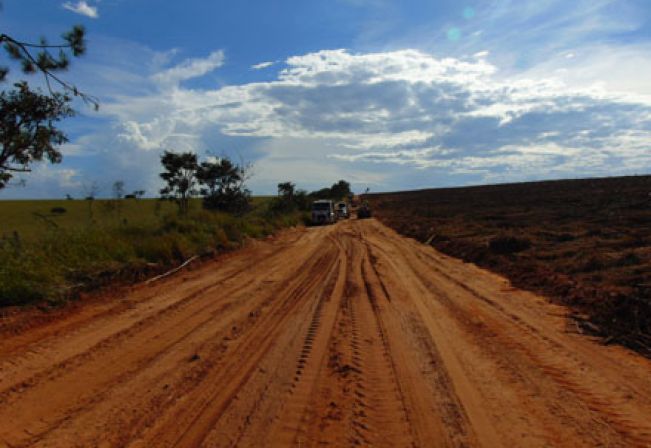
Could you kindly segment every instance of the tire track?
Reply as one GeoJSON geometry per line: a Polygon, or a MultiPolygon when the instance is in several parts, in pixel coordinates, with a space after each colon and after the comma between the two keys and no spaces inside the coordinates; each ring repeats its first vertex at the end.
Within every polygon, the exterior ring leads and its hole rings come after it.
{"type": "MultiPolygon", "coordinates": [[[[526,383],[524,389],[534,390],[539,389],[541,376],[546,381],[553,380],[557,387],[557,397],[546,403],[547,409],[542,418],[547,419],[553,413],[567,421],[570,427],[575,427],[575,435],[597,441],[599,437],[626,440],[635,446],[647,446],[651,443],[649,426],[640,421],[633,423],[630,414],[626,412],[628,405],[625,399],[611,393],[604,395],[594,391],[609,389],[598,381],[591,386],[582,375],[587,366],[577,363],[572,356],[567,354],[567,348],[511,312],[507,311],[504,306],[434,266],[423,266],[406,257],[404,262],[417,277],[419,282],[433,294],[453,315],[457,324],[463,325],[474,339],[477,346],[481,346],[483,341],[490,340],[494,342],[488,347],[496,347],[500,350],[490,350],[492,358],[502,358],[501,365],[520,365],[539,370],[539,374],[524,376],[519,372],[510,372],[516,380],[526,383]],[[480,301],[470,308],[465,308],[466,298],[465,293],[480,301]],[[500,315],[494,317],[479,310],[479,305],[486,306],[500,315]],[[576,412],[577,403],[585,403],[585,407],[592,415],[576,412]],[[447,286],[445,290],[438,286],[436,276],[431,276],[432,271],[441,276],[440,281],[447,286]],[[515,353],[519,353],[527,358],[514,360],[515,353]],[[601,420],[603,424],[595,425],[595,420],[601,420]],[[611,436],[603,431],[615,431],[611,436]],[[449,294],[457,289],[454,297],[449,294]],[[612,412],[613,407],[618,409],[617,413],[612,412]],[[572,393],[572,398],[563,397],[572,393]],[[569,408],[564,403],[572,404],[569,408]]],[[[386,252],[386,247],[374,244],[372,248],[386,252]]],[[[550,429],[554,425],[548,422],[550,429]]]]}
{"type": "MultiPolygon", "coordinates": [[[[459,288],[466,291],[499,314],[499,320],[482,314],[483,332],[491,331],[491,337],[499,340],[502,347],[521,352],[535,365],[545,373],[547,378],[553,379],[560,387],[571,392],[591,410],[596,413],[595,418],[603,419],[623,439],[636,446],[651,446],[651,424],[633,420],[627,408],[627,401],[624,397],[609,391],[608,395],[598,392],[608,388],[603,385],[587,380],[584,375],[576,372],[585,372],[587,365],[576,360],[564,345],[545,335],[536,327],[528,323],[515,314],[508,311],[499,303],[438,269],[434,268],[436,272],[459,288]],[[505,329],[505,322],[519,330],[505,329]]],[[[421,281],[443,298],[445,294],[436,288],[431,280],[425,279],[421,275],[421,281]]],[[[448,307],[458,307],[455,311],[458,315],[465,312],[456,302],[448,298],[445,302],[448,307]]]]}
{"type": "MultiPolygon", "coordinates": [[[[365,241],[366,257],[362,265],[364,281],[386,346],[395,345],[394,350],[387,350],[387,360],[399,386],[401,400],[409,421],[414,441],[414,446],[460,446],[476,445],[477,441],[465,410],[457,395],[444,362],[424,323],[419,317],[417,310],[410,306],[392,303],[390,299],[390,287],[384,283],[376,268],[377,259],[373,257],[367,241],[365,241]],[[429,389],[432,394],[423,401],[424,391],[429,389]],[[404,355],[412,351],[416,356],[410,359],[404,355]],[[395,317],[403,313],[403,324],[395,317]],[[409,378],[409,381],[400,381],[400,378],[409,378]]],[[[405,292],[394,291],[398,297],[405,292]]]]}
{"type": "MultiPolygon", "coordinates": [[[[256,259],[234,269],[227,267],[206,285],[200,285],[196,288],[192,287],[190,292],[181,296],[171,296],[169,301],[160,300],[150,309],[144,309],[148,303],[157,297],[157,293],[149,294],[139,300],[134,309],[122,306],[112,308],[94,317],[93,326],[98,327],[101,321],[109,317],[126,321],[126,325],[117,329],[111,326],[97,336],[81,332],[85,329],[83,323],[78,323],[78,328],[70,332],[57,334],[58,338],[53,341],[49,338],[33,344],[24,355],[9,358],[5,355],[6,361],[0,365],[0,403],[5,394],[17,385],[22,390],[28,387],[42,375],[52,370],[67,370],[74,362],[76,358],[82,358],[100,347],[104,347],[110,344],[111,338],[117,339],[128,334],[134,328],[152,324],[155,320],[164,316],[168,313],[178,312],[183,307],[192,305],[193,300],[201,297],[217,288],[224,286],[224,282],[238,279],[241,274],[249,275],[252,268],[262,260],[256,259]],[[43,364],[43,355],[57,351],[56,342],[61,342],[62,337],[69,339],[76,337],[82,340],[74,344],[75,348],[80,347],[75,354],[64,357],[47,358],[47,364],[43,364]]],[[[283,256],[285,251],[291,248],[288,246],[264,261],[272,266],[274,261],[283,256]]],[[[212,304],[208,303],[205,307],[196,312],[202,312],[212,304]]],[[[20,343],[13,351],[24,347],[20,343]]],[[[205,283],[205,277],[200,279],[205,283]]],[[[69,346],[71,341],[65,341],[69,346]]]]}
{"type": "Polygon", "coordinates": [[[0,446],[269,447],[291,446],[466,447],[528,446],[533,447],[651,446],[651,363],[615,347],[600,347],[591,340],[566,332],[561,310],[528,293],[506,288],[503,280],[473,267],[439,255],[432,249],[399,236],[372,219],[342,222],[333,226],[289,231],[273,240],[256,243],[228,257],[229,265],[213,264],[167,279],[155,288],[136,287],[115,306],[94,304],[63,322],[45,324],[32,334],[0,340],[0,446]]]}
{"type": "Polygon", "coordinates": [[[310,367],[320,364],[313,361],[319,358],[319,348],[317,335],[327,331],[329,303],[336,289],[341,260],[338,256],[329,267],[321,285],[314,291],[314,300],[307,296],[305,301],[291,319],[293,323],[285,326],[285,330],[277,340],[274,350],[268,352],[255,374],[258,378],[250,380],[242,397],[238,395],[236,404],[226,411],[205,442],[209,446],[258,446],[263,439],[265,445],[286,446],[291,444],[295,431],[287,431],[289,425],[296,430],[301,417],[297,409],[301,389],[306,380],[309,385],[310,367]],[[282,423],[282,433],[276,433],[277,423],[282,423]],[[323,319],[326,324],[326,330],[321,330],[323,319]],[[284,437],[284,442],[279,442],[278,437],[284,437]],[[296,412],[292,415],[292,407],[296,412]],[[237,428],[233,435],[233,427],[237,428]]]}
{"type": "MultiPolygon", "coordinates": [[[[7,391],[1,398],[3,406],[0,410],[1,417],[4,409],[11,413],[11,419],[16,425],[22,420],[30,427],[16,440],[36,441],[59,429],[61,425],[98,404],[109,395],[114,385],[128,382],[133,377],[159,362],[167,351],[208,327],[213,320],[237,302],[235,309],[245,306],[248,301],[230,301],[225,304],[219,301],[204,300],[198,310],[193,301],[222,285],[217,281],[202,287],[168,306],[156,310],[150,315],[111,335],[85,351],[32,377],[29,383],[25,382],[7,391]],[[49,396],[46,406],[39,406],[36,412],[25,398],[40,393],[49,396]],[[74,385],[80,376],[84,378],[84,390],[75,390],[74,385]],[[137,357],[124,364],[125,352],[132,352],[137,357]],[[131,345],[125,350],[125,343],[138,340],[138,346],[131,345]],[[42,385],[51,392],[33,391],[42,385]],[[115,361],[111,362],[111,354],[115,352],[115,361]],[[58,390],[74,392],[62,394],[58,390]],[[169,328],[176,329],[169,333],[169,328]]],[[[222,289],[225,294],[249,293],[249,297],[259,297],[262,281],[236,283],[230,288],[222,289]]],[[[219,332],[221,327],[208,328],[207,340],[219,332]]],[[[276,270],[270,269],[268,274],[272,276],[276,270]]],[[[278,290],[285,288],[279,284],[278,290]]],[[[229,323],[224,321],[222,326],[229,323]]]]}
{"type": "Polygon", "coordinates": [[[288,314],[300,305],[305,295],[317,286],[327,267],[329,256],[321,256],[307,267],[291,285],[286,286],[282,297],[272,304],[273,309],[263,315],[254,329],[239,343],[235,351],[236,359],[226,358],[222,364],[224,368],[206,379],[198,385],[190,407],[186,406],[169,415],[176,427],[168,425],[158,425],[159,429],[154,431],[152,438],[146,437],[142,441],[143,446],[198,446],[210,431],[225,410],[236,396],[238,391],[245,385],[254,372],[257,365],[282,330],[288,314]],[[217,383],[222,387],[216,388],[217,383]]]}
{"type": "MultiPolygon", "coordinates": [[[[197,309],[188,306],[197,295],[214,289],[217,285],[211,285],[185,298],[181,304],[189,314],[180,316],[178,307],[172,306],[142,320],[102,341],[88,351],[80,354],[35,377],[32,383],[22,384],[15,390],[11,390],[4,396],[0,396],[0,402],[8,408],[12,403],[19,402],[13,407],[12,418],[15,422],[20,416],[15,410],[25,408],[25,401],[32,389],[43,385],[49,389],[48,407],[39,407],[38,412],[30,411],[25,419],[35,420],[35,424],[30,430],[30,440],[36,440],[55,430],[64,422],[103,400],[111,390],[110,385],[127,382],[133,376],[155,364],[173,347],[183,343],[207,327],[208,334],[202,338],[210,340],[225,325],[231,325],[225,320],[221,326],[214,327],[213,320],[237,304],[230,314],[247,305],[249,300],[238,301],[236,295],[234,300],[224,303],[208,301],[197,309]],[[78,392],[61,396],[56,390],[70,390],[79,375],[78,370],[87,378],[82,396],[78,392]],[[138,341],[136,346],[130,344],[125,350],[124,345],[132,340],[138,341]],[[132,357],[127,365],[119,362],[128,356],[132,357]],[[52,419],[54,408],[59,416],[52,419]],[[168,328],[179,328],[173,332],[169,332],[168,328]]],[[[250,297],[261,297],[261,282],[253,282],[224,290],[225,294],[246,294],[250,297]]],[[[0,409],[0,418],[4,413],[0,409]]]]}

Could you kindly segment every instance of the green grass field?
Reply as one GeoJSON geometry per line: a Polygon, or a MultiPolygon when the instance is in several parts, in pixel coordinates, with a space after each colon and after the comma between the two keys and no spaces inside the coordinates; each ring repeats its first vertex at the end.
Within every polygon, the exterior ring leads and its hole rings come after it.
{"type": "Polygon", "coordinates": [[[70,291],[93,288],[116,279],[135,279],[144,272],[159,271],[198,254],[212,254],[239,247],[246,238],[258,238],[271,234],[280,228],[305,223],[306,213],[295,210],[280,211],[272,206],[274,202],[271,197],[258,197],[252,199],[250,212],[238,216],[225,213],[203,210],[200,199],[193,201],[187,215],[180,216],[176,203],[152,199],[104,200],[87,200],[0,201],[0,307],[46,301],[59,302],[71,297],[70,291]]]}
{"type": "MultiPolygon", "coordinates": [[[[80,200],[22,200],[0,201],[0,238],[13,236],[15,231],[23,239],[32,241],[41,237],[43,233],[54,228],[73,229],[91,226],[106,228],[127,225],[149,226],[158,224],[166,216],[177,211],[176,203],[154,199],[129,199],[118,201],[102,199],[92,201],[80,200]],[[65,208],[65,213],[52,213],[55,208],[65,208]]],[[[270,201],[271,197],[253,197],[251,202],[254,209],[258,209],[270,201]]],[[[194,199],[191,203],[191,211],[197,211],[201,209],[201,199],[194,199]]]]}

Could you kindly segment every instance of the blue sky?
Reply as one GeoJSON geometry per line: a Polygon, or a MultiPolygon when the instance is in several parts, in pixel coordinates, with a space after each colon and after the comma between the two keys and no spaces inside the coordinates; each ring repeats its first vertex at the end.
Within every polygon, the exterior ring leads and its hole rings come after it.
{"type": "Polygon", "coordinates": [[[645,0],[581,0],[403,1],[369,0],[208,2],[204,0],[5,0],[0,16],[1,30],[27,41],[44,34],[52,39],[75,23],[83,23],[88,30],[89,54],[74,62],[66,78],[102,100],[99,113],[77,103],[78,116],[61,124],[70,137],[61,165],[38,164],[24,186],[0,190],[0,198],[80,196],[95,181],[106,196],[115,180],[125,180],[128,189],[144,189],[152,196],[159,190],[159,158],[162,150],[193,151],[203,154],[223,155],[255,163],[249,187],[257,194],[274,194],[277,182],[292,180],[302,188],[315,189],[345,178],[358,190],[380,191],[542,179],[651,173],[651,4],[645,0]]]}

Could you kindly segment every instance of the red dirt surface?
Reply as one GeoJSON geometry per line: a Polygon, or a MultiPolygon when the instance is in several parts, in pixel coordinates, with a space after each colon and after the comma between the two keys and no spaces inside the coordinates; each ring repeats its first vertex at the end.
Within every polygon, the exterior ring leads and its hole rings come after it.
{"type": "Polygon", "coordinates": [[[141,285],[110,300],[86,303],[54,321],[0,339],[0,446],[78,447],[101,446],[166,447],[284,447],[288,446],[473,447],[542,447],[649,446],[651,442],[651,362],[621,347],[601,345],[576,331],[565,308],[511,286],[507,280],[401,236],[374,219],[345,221],[332,226],[286,231],[276,239],[255,243],[223,260],[207,263],[149,286],[141,285]]]}
{"type": "Polygon", "coordinates": [[[402,234],[430,244],[445,253],[505,275],[516,286],[543,294],[562,304],[570,305],[582,318],[584,329],[601,334],[609,341],[619,342],[651,356],[651,176],[631,177],[556,181],[430,190],[369,195],[376,217],[402,234]]]}

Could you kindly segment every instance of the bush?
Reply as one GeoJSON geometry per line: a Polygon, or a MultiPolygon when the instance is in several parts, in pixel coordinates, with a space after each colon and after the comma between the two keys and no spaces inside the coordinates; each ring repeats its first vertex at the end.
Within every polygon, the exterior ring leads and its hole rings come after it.
{"type": "Polygon", "coordinates": [[[205,196],[203,200],[203,207],[208,210],[214,210],[242,214],[250,210],[250,192],[245,189],[232,189],[223,192],[205,196]]]}
{"type": "Polygon", "coordinates": [[[50,212],[54,214],[63,214],[67,212],[67,210],[63,207],[55,207],[51,208],[50,212]]]}
{"type": "Polygon", "coordinates": [[[59,290],[63,282],[59,272],[42,254],[35,252],[0,245],[0,307],[30,303],[46,299],[55,300],[59,298],[59,290]]]}

